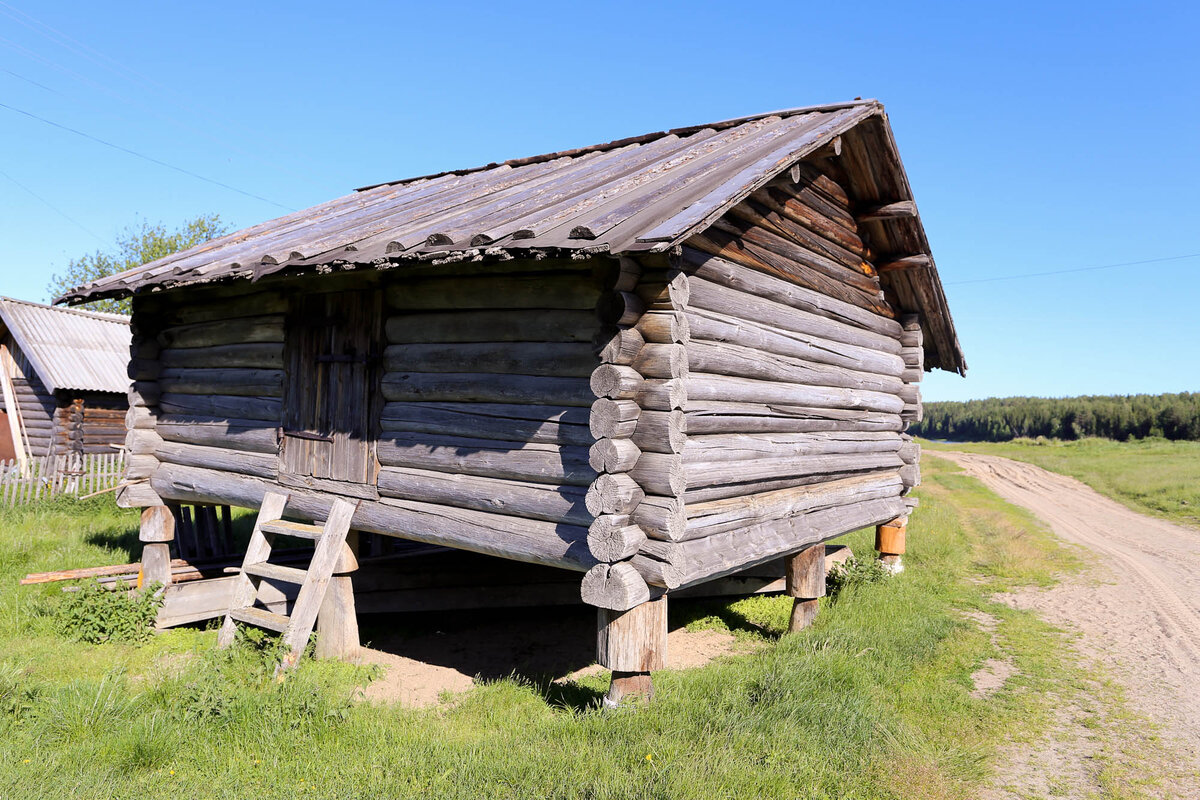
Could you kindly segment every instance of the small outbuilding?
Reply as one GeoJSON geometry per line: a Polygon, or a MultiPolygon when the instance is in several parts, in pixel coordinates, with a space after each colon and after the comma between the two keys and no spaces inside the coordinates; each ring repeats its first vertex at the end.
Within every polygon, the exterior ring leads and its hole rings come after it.
{"type": "Polygon", "coordinates": [[[112,453],[125,442],[128,382],[127,372],[130,340],[129,317],[62,308],[8,298],[0,298],[0,403],[0,460],[53,455],[112,453]]]}
{"type": "MultiPolygon", "coordinates": [[[[880,526],[879,548],[895,562],[918,477],[918,450],[904,429],[920,416],[919,380],[928,368],[963,372],[966,367],[924,230],[882,106],[869,100],[784,111],[645,135],[578,149],[376,185],[71,291],[60,302],[132,296],[134,336],[126,506],[199,503],[260,507],[267,492],[285,493],[289,515],[323,520],[339,497],[355,504],[351,528],[497,557],[576,571],[583,600],[600,608],[599,659],[615,672],[614,696],[646,688],[646,674],[664,662],[667,595],[786,556],[798,627],[810,617],[823,590],[821,547],[826,540],[865,526],[880,526]]],[[[149,548],[170,535],[162,530],[143,530],[149,548]]],[[[167,520],[152,508],[143,519],[167,520]]]]}

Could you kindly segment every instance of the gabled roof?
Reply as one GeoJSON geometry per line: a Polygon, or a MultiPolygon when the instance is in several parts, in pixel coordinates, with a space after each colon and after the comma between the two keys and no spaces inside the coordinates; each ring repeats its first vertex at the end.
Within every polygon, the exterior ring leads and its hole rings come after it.
{"type": "Polygon", "coordinates": [[[131,336],[128,317],[48,306],[32,302],[0,297],[0,318],[45,387],[52,392],[61,389],[126,393],[130,384],[127,374],[131,336]]]}
{"type": "MultiPolygon", "coordinates": [[[[880,103],[867,100],[842,104],[800,108],[655,133],[587,147],[366,187],[353,194],[225,236],[126,272],[78,287],[56,301],[70,303],[209,282],[301,271],[329,266],[382,266],[412,259],[429,260],[536,252],[629,254],[667,251],[708,226],[746,196],[826,144],[872,119],[887,123],[880,103]]],[[[919,281],[937,284],[931,290],[911,293],[917,306],[903,309],[944,321],[928,330],[929,365],[962,371],[965,367],[931,260],[919,281]]],[[[912,200],[898,157],[893,151],[882,163],[901,174],[887,181],[900,195],[887,201],[912,200]]],[[[919,249],[893,255],[929,255],[918,219],[916,233],[902,237],[919,249]]],[[[883,146],[894,148],[889,131],[883,146]]]]}

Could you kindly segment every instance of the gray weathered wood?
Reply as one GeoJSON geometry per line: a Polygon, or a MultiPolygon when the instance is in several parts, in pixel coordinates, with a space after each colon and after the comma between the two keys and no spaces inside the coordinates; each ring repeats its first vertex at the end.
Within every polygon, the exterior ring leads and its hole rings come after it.
{"type": "Polygon", "coordinates": [[[588,377],[598,362],[590,344],[569,342],[496,342],[492,343],[433,343],[390,345],[385,350],[385,368],[391,372],[453,373],[499,373],[567,377],[588,377]]]}
{"type": "Polygon", "coordinates": [[[647,311],[637,320],[636,329],[646,342],[665,344],[686,344],[690,339],[690,329],[687,317],[680,311],[647,311]]]}
{"type": "Polygon", "coordinates": [[[813,386],[697,372],[693,371],[685,380],[687,398],[691,401],[717,401],[853,409],[898,413],[904,408],[904,401],[896,394],[840,387],[813,386]]]}
{"type": "Polygon", "coordinates": [[[425,311],[433,309],[547,309],[552,310],[593,309],[601,294],[600,289],[588,280],[577,275],[551,274],[480,275],[469,280],[457,278],[433,278],[408,281],[389,287],[386,292],[387,305],[392,309],[407,311],[425,311]]]}
{"type": "MultiPolygon", "coordinates": [[[[417,541],[583,572],[596,563],[586,545],[587,528],[406,500],[386,498],[378,501],[363,500],[354,517],[352,527],[357,530],[396,536],[417,541]]],[[[164,465],[153,475],[152,484],[161,497],[180,502],[257,507],[273,484],[262,479],[179,465],[164,465]]],[[[323,515],[328,507],[328,494],[297,488],[290,489],[289,514],[310,518],[323,515]]]]}
{"type": "Polygon", "coordinates": [[[634,433],[640,415],[643,411],[635,400],[614,400],[606,398],[599,398],[592,404],[589,419],[590,433],[595,439],[628,437],[634,433]]]}
{"type": "MultiPolygon", "coordinates": [[[[598,621],[597,660],[600,665],[615,672],[636,672],[641,673],[666,668],[668,623],[666,597],[661,597],[655,600],[647,600],[626,611],[616,611],[600,608],[598,621]]],[[[621,698],[610,698],[615,704],[621,698]]]]}
{"type": "Polygon", "coordinates": [[[492,478],[430,470],[396,467],[383,467],[378,475],[378,491],[383,496],[464,508],[576,525],[590,525],[593,518],[584,505],[586,490],[581,487],[550,483],[492,478]]]}
{"type": "Polygon", "coordinates": [[[776,479],[782,476],[798,476],[862,470],[899,469],[904,464],[893,450],[892,452],[824,455],[801,455],[777,457],[761,457],[740,461],[716,461],[683,463],[685,486],[692,489],[702,487],[758,480],[776,479]]]}
{"type": "Polygon", "coordinates": [[[254,453],[278,454],[278,426],[264,421],[225,419],[214,417],[189,415],[163,414],[157,420],[155,432],[162,440],[186,444],[220,447],[254,453]]]}
{"type": "Polygon", "coordinates": [[[662,453],[681,453],[687,437],[687,418],[682,410],[673,411],[643,411],[637,420],[636,426],[630,435],[633,442],[643,451],[662,453]]]}
{"type": "Polygon", "coordinates": [[[631,520],[645,531],[649,537],[665,541],[676,541],[684,535],[687,523],[684,503],[676,497],[646,495],[632,511],[630,515],[631,520]]]}
{"type": "Polygon", "coordinates": [[[903,360],[896,354],[776,327],[763,323],[700,308],[691,308],[686,314],[694,339],[732,344],[773,354],[803,359],[813,362],[884,375],[898,376],[904,368],[903,360]]]}
{"type": "Polygon", "coordinates": [[[597,472],[608,472],[612,473],[627,472],[635,466],[641,455],[641,451],[631,439],[611,439],[607,438],[599,440],[589,449],[589,465],[597,472]]]}
{"type": "Polygon", "coordinates": [[[862,372],[838,366],[817,363],[801,358],[779,355],[752,348],[720,342],[693,340],[686,350],[691,370],[704,373],[718,374],[815,386],[825,386],[897,394],[902,392],[904,384],[898,376],[862,372]]]}
{"type": "Polygon", "coordinates": [[[589,465],[588,448],[514,441],[504,442],[499,440],[462,438],[420,433],[389,432],[378,440],[376,453],[380,464],[391,467],[406,467],[506,479],[538,481],[583,486],[595,479],[596,471],[589,465]]]}
{"type": "Polygon", "coordinates": [[[284,318],[282,314],[277,314],[194,324],[165,328],[158,335],[158,342],[165,348],[204,348],[233,345],[237,346],[253,343],[282,343],[284,339],[284,318]]]}
{"type": "Polygon", "coordinates": [[[645,340],[639,332],[633,328],[604,327],[597,335],[593,348],[599,360],[606,363],[626,365],[632,364],[645,344],[645,340]]]}
{"type": "Polygon", "coordinates": [[[694,463],[706,461],[738,461],[759,458],[857,453],[899,452],[903,441],[893,432],[825,432],[807,433],[724,434],[710,435],[694,435],[689,437],[682,453],[683,463],[694,463]]]}
{"type": "Polygon", "coordinates": [[[518,375],[394,372],[385,374],[382,385],[382,393],[388,401],[455,402],[470,401],[496,403],[525,403],[543,405],[590,406],[595,398],[591,391],[588,379],[518,375]]]}
{"type": "Polygon", "coordinates": [[[590,389],[595,397],[613,399],[633,399],[643,383],[643,378],[634,368],[613,364],[602,364],[591,373],[590,382],[590,389]]]}
{"type": "Polygon", "coordinates": [[[588,427],[592,417],[588,410],[579,407],[512,404],[395,402],[384,405],[380,427],[385,431],[401,431],[472,438],[583,446],[590,446],[594,439],[588,427]]]}
{"type": "Polygon", "coordinates": [[[647,537],[638,525],[630,524],[622,526],[596,525],[589,526],[588,543],[589,549],[598,560],[608,562],[623,561],[636,555],[647,537]]]}
{"type": "Polygon", "coordinates": [[[154,455],[161,462],[217,470],[270,479],[275,479],[278,475],[278,459],[276,455],[241,451],[218,446],[214,447],[168,441],[164,441],[156,450],[154,455]]]}
{"type": "Polygon", "coordinates": [[[598,475],[588,489],[585,500],[588,511],[595,516],[603,514],[627,514],[633,511],[641,502],[645,494],[637,482],[626,474],[606,474],[598,475]]]}
{"type": "Polygon", "coordinates": [[[627,562],[613,564],[603,563],[593,566],[583,577],[580,589],[580,595],[583,602],[600,608],[621,611],[635,607],[648,601],[651,597],[651,591],[645,581],[633,566],[627,562]]]}
{"type": "Polygon", "coordinates": [[[162,395],[159,404],[160,411],[165,414],[193,415],[244,420],[256,420],[271,421],[278,425],[281,418],[281,399],[274,397],[246,397],[211,394],[181,394],[167,393],[162,395]]]}
{"type": "Polygon", "coordinates": [[[510,310],[473,310],[469,311],[397,314],[388,318],[385,325],[388,342],[393,344],[455,342],[590,342],[596,332],[597,322],[592,310],[563,310],[541,309],[534,313],[510,310]]]}
{"type": "Polygon", "coordinates": [[[180,349],[164,349],[158,357],[167,370],[181,368],[221,368],[281,369],[283,365],[283,343],[242,343],[180,349]]]}

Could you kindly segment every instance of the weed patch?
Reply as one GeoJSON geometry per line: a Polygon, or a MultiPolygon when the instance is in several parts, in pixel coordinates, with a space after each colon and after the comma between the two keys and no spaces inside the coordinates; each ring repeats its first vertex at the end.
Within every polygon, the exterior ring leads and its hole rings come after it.
{"type": "Polygon", "coordinates": [[[86,583],[73,592],[64,592],[54,611],[57,628],[61,634],[76,641],[94,644],[109,642],[145,642],[153,636],[155,618],[162,602],[157,583],[140,590],[110,590],[98,583],[86,583]]]}

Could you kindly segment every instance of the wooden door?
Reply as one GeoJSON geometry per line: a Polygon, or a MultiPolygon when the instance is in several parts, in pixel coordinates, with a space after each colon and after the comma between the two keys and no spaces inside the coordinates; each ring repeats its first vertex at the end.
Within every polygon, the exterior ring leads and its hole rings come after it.
{"type": "Polygon", "coordinates": [[[280,483],[330,489],[325,481],[338,481],[353,484],[375,484],[379,467],[375,456],[376,420],[379,414],[378,386],[382,357],[382,292],[375,290],[293,295],[290,302],[285,341],[285,384],[280,459],[280,483]]]}

